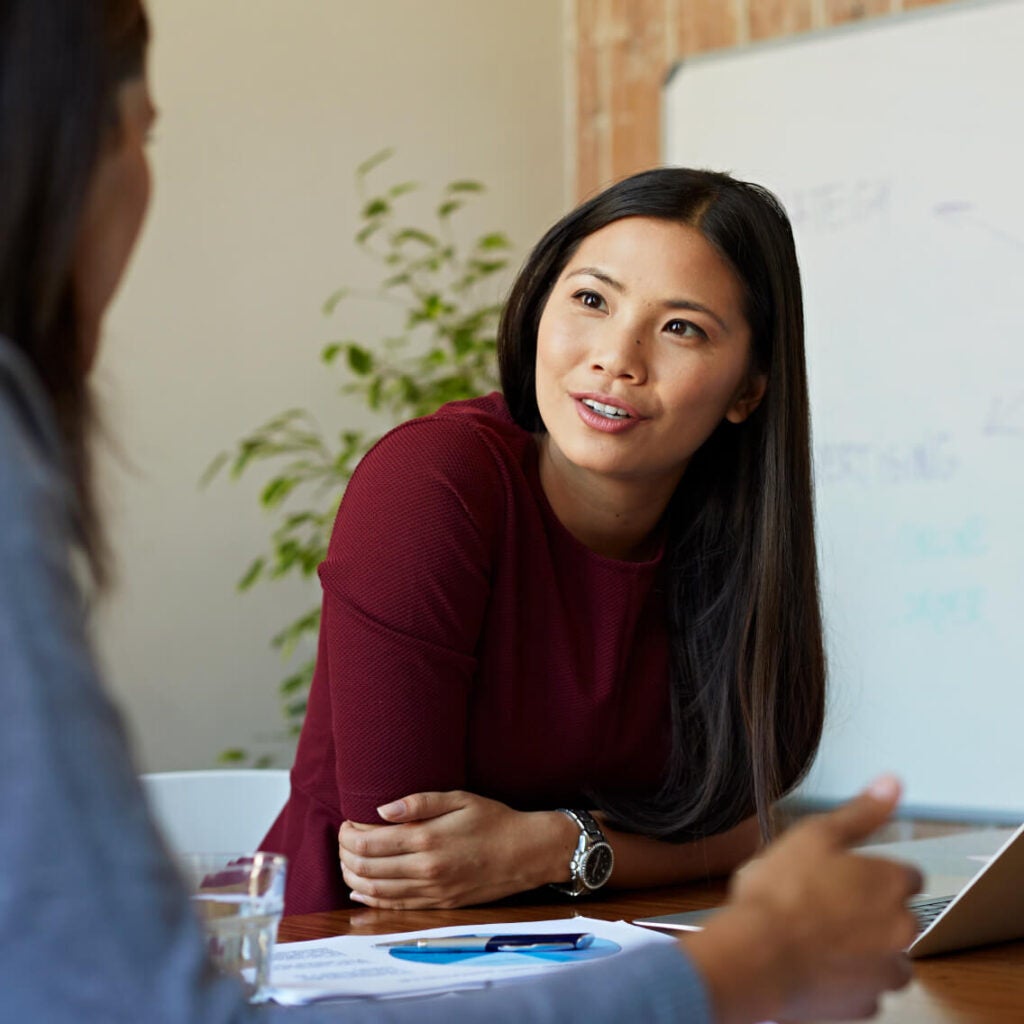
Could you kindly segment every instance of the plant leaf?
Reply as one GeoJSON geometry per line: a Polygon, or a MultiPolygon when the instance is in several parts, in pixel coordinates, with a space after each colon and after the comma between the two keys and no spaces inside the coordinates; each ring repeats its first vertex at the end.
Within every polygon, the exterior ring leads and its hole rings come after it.
{"type": "Polygon", "coordinates": [[[208,465],[201,476],[199,486],[203,488],[207,487],[229,461],[231,457],[225,452],[220,452],[208,465]]]}
{"type": "Polygon", "coordinates": [[[240,591],[246,591],[257,581],[262,574],[265,564],[265,558],[259,557],[251,562],[246,572],[236,584],[236,588],[240,591]]]}
{"type": "Polygon", "coordinates": [[[304,698],[286,704],[285,709],[286,715],[290,718],[300,718],[305,715],[307,708],[307,700],[304,698]]]}
{"type": "Polygon", "coordinates": [[[370,352],[358,345],[351,343],[347,345],[347,359],[349,368],[358,375],[365,376],[372,372],[374,365],[374,361],[370,352]]]}
{"type": "Polygon", "coordinates": [[[488,276],[506,267],[508,260],[500,259],[491,261],[477,260],[470,261],[472,268],[477,272],[479,276],[488,276]]]}
{"type": "Polygon", "coordinates": [[[382,222],[378,220],[374,220],[363,227],[355,236],[355,241],[360,245],[365,244],[373,235],[379,231],[382,226],[382,222]]]}
{"type": "Polygon", "coordinates": [[[511,244],[506,235],[499,232],[495,232],[482,236],[477,242],[477,248],[481,250],[488,250],[507,249],[511,248],[511,244]]]}
{"type": "Polygon", "coordinates": [[[357,166],[356,173],[357,178],[363,178],[377,167],[391,158],[395,152],[393,148],[389,147],[377,152],[357,166]]]}
{"type": "Polygon", "coordinates": [[[368,220],[381,217],[390,212],[391,206],[387,199],[381,197],[377,197],[367,202],[364,207],[361,216],[368,220]]]}
{"type": "Polygon", "coordinates": [[[297,481],[290,477],[279,476],[273,479],[265,486],[260,495],[260,502],[264,507],[269,509],[277,507],[287,498],[296,485],[297,481]]]}
{"type": "Polygon", "coordinates": [[[323,304],[322,311],[324,315],[332,315],[338,304],[348,296],[349,292],[347,288],[342,287],[334,291],[323,304]]]}
{"type": "Polygon", "coordinates": [[[407,242],[418,242],[429,247],[435,247],[439,245],[438,239],[427,232],[417,228],[406,228],[393,235],[391,240],[393,245],[401,245],[407,242]]]}

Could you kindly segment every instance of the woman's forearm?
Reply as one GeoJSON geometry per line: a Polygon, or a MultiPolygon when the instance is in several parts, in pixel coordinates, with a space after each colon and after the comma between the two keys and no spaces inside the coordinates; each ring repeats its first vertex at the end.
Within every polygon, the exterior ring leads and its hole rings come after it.
{"type": "Polygon", "coordinates": [[[678,884],[698,879],[728,875],[757,852],[761,844],[757,817],[751,817],[729,831],[704,839],[683,843],[667,842],[602,826],[615,854],[614,870],[609,884],[617,888],[636,888],[678,884]]]}

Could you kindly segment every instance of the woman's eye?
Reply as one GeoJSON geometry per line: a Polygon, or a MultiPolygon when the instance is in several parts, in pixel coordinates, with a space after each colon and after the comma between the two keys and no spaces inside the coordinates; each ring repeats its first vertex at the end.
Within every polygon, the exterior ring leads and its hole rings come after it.
{"type": "Polygon", "coordinates": [[[681,338],[695,338],[706,339],[707,335],[705,331],[693,322],[687,320],[675,319],[665,325],[665,330],[669,333],[681,338]]]}
{"type": "Polygon", "coordinates": [[[603,297],[599,294],[593,291],[584,289],[575,293],[573,297],[578,300],[581,304],[590,309],[601,310],[606,306],[603,297]]]}

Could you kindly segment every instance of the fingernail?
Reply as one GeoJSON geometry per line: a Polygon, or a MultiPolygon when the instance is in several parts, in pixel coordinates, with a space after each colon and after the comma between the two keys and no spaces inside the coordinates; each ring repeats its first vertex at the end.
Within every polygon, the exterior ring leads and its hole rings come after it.
{"type": "Polygon", "coordinates": [[[360,894],[354,891],[350,891],[349,896],[350,900],[361,903],[366,904],[366,898],[360,894]]]}
{"type": "Polygon", "coordinates": [[[873,781],[868,788],[868,793],[876,799],[883,801],[889,801],[896,797],[899,793],[901,784],[898,778],[893,775],[883,775],[873,781]]]}
{"type": "Polygon", "coordinates": [[[377,812],[380,817],[387,818],[403,816],[406,812],[406,805],[401,799],[377,808],[377,812]]]}

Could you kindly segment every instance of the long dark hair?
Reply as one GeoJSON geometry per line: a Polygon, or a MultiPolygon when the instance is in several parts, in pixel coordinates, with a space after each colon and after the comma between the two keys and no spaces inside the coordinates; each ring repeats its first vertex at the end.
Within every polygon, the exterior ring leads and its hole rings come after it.
{"type": "Polygon", "coordinates": [[[87,193],[103,148],[119,125],[117,95],[120,84],[143,73],[148,34],[147,18],[139,0],[0,0],[0,332],[29,358],[50,398],[66,445],[70,474],[78,496],[78,539],[99,584],[105,579],[105,550],[91,482],[89,437],[92,414],[85,377],[86,361],[72,286],[73,253],[87,193]]]}
{"type": "Polygon", "coordinates": [[[771,805],[807,772],[820,740],[824,711],[825,670],[814,536],[809,412],[800,278],[789,220],[777,199],[767,189],[714,172],[668,168],[644,172],[619,182],[574,210],[549,230],[530,255],[512,289],[499,330],[499,357],[503,390],[515,421],[530,431],[543,431],[535,393],[536,340],[540,317],[552,287],[583,239],[610,223],[628,217],[656,218],[695,227],[732,267],[744,290],[745,316],[751,331],[751,371],[767,375],[766,396],[743,424],[722,423],[694,455],[666,512],[667,547],[664,580],[671,643],[672,747],[661,790],[645,799],[611,793],[592,794],[618,827],[681,841],[722,832],[756,811],[765,837],[771,832],[771,805]]]}

